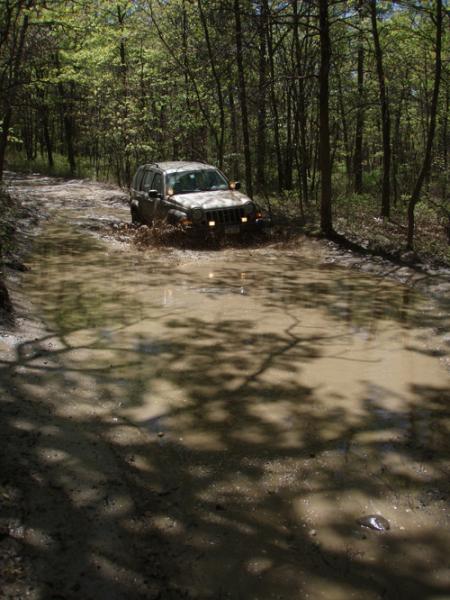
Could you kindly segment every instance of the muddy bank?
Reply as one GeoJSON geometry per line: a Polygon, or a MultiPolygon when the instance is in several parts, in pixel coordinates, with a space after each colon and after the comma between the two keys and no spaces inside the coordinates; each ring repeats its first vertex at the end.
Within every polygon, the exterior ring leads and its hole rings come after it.
{"type": "MultiPolygon", "coordinates": [[[[95,203],[96,197],[111,202],[123,201],[124,195],[116,189],[88,182],[72,181],[29,175],[18,175],[7,171],[1,213],[1,272],[5,277],[0,282],[0,293],[4,292],[3,310],[0,315],[0,349],[3,381],[2,388],[16,401],[3,397],[1,405],[0,436],[2,444],[0,487],[0,598],[49,598],[58,593],[50,587],[46,590],[42,577],[37,577],[33,558],[27,550],[30,544],[29,531],[25,525],[34,517],[38,523],[48,513],[54,520],[61,509],[61,500],[52,502],[52,485],[47,483],[43,492],[43,483],[46,479],[46,471],[36,467],[34,456],[38,441],[44,435],[44,428],[58,419],[50,407],[38,407],[23,394],[19,395],[14,372],[10,377],[5,369],[5,361],[16,360],[20,363],[27,348],[39,340],[45,340],[50,334],[23,289],[23,277],[30,269],[27,259],[33,251],[34,243],[53,211],[65,204],[80,202],[95,203]],[[23,424],[10,426],[12,422],[23,424]]],[[[50,541],[36,538],[31,543],[45,546],[50,541]]],[[[38,352],[45,352],[53,346],[44,342],[38,352]]],[[[62,535],[55,530],[57,537],[62,535]]],[[[38,524],[36,536],[40,529],[38,524]]]]}
{"type": "Polygon", "coordinates": [[[450,308],[450,269],[419,262],[404,260],[389,260],[382,257],[364,255],[358,252],[347,250],[333,242],[325,242],[330,253],[326,260],[328,263],[335,264],[385,278],[388,278],[406,285],[432,297],[447,310],[450,308]]]}
{"type": "Polygon", "coordinates": [[[293,246],[272,242],[262,247],[210,249],[136,248],[124,234],[128,211],[120,198],[96,197],[95,184],[36,182],[31,179],[13,185],[45,213],[18,284],[11,287],[17,313],[18,330],[0,339],[0,433],[7,449],[2,455],[1,485],[9,500],[2,505],[4,557],[15,553],[22,570],[9,568],[10,595],[39,598],[313,598],[330,600],[445,597],[450,583],[448,567],[450,381],[444,366],[450,351],[448,313],[410,287],[331,263],[334,250],[302,238],[293,246]]]}
{"type": "Polygon", "coordinates": [[[11,247],[15,245],[15,232],[16,230],[15,223],[18,212],[11,197],[1,185],[0,188],[0,279],[0,323],[11,323],[12,319],[12,305],[7,287],[5,282],[4,269],[4,257],[10,251],[11,247]]]}

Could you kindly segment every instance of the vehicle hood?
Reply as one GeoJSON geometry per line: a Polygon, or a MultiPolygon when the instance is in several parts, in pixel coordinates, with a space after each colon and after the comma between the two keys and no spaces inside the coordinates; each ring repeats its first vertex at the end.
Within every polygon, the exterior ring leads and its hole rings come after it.
{"type": "Polygon", "coordinates": [[[229,208],[243,205],[250,201],[250,198],[244,194],[238,191],[224,190],[217,190],[219,191],[196,192],[173,195],[172,200],[183,209],[190,209],[199,207],[205,210],[219,209],[224,208],[229,208]]]}

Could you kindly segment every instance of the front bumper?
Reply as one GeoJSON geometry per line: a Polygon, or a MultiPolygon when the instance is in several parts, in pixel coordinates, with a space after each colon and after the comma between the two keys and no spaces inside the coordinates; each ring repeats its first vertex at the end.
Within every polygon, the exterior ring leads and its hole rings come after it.
{"type": "Polygon", "coordinates": [[[250,233],[257,233],[271,227],[271,221],[267,218],[260,218],[244,223],[222,224],[216,223],[213,227],[206,223],[196,224],[193,223],[185,226],[185,229],[194,233],[196,232],[206,234],[232,235],[236,235],[250,233]]]}

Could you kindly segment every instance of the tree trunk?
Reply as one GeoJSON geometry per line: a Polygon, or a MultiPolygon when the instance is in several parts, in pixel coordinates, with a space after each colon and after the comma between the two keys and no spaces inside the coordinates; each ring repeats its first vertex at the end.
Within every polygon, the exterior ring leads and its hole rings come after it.
{"type": "Polygon", "coordinates": [[[43,136],[47,157],[48,167],[51,169],[54,165],[53,153],[52,144],[49,127],[48,109],[45,105],[45,107],[41,107],[42,115],[42,120],[43,136]]]}
{"type": "MultiPolygon", "coordinates": [[[[73,125],[73,119],[69,112],[67,101],[67,92],[65,86],[60,82],[57,86],[59,93],[62,123],[64,134],[64,143],[67,155],[67,159],[71,175],[75,174],[76,168],[76,164],[74,143],[73,136],[74,138],[73,125]]],[[[60,64],[58,51],[56,52],[54,57],[56,69],[60,72],[60,64]]]]}
{"type": "Polygon", "coordinates": [[[7,107],[3,117],[2,128],[0,134],[0,182],[3,178],[4,167],[5,161],[5,157],[11,123],[12,115],[12,111],[11,107],[7,107]]]}
{"type": "MultiPolygon", "coordinates": [[[[270,70],[270,92],[271,106],[273,117],[273,130],[274,136],[276,157],[277,161],[278,187],[278,192],[281,192],[283,188],[283,164],[280,137],[278,102],[275,89],[275,73],[274,54],[272,28],[271,22],[267,24],[267,38],[268,54],[270,70]]],[[[264,0],[265,10],[269,12],[268,0],[264,0]]]]}
{"type": "Polygon", "coordinates": [[[343,142],[344,152],[344,159],[348,185],[351,181],[351,153],[348,129],[348,125],[345,107],[345,104],[342,87],[341,76],[338,69],[337,77],[337,81],[338,87],[337,86],[338,98],[339,110],[341,118],[341,126],[343,142]]]}
{"type": "Polygon", "coordinates": [[[239,180],[240,178],[239,144],[238,125],[238,120],[234,95],[231,82],[232,81],[231,74],[229,78],[230,83],[229,90],[229,96],[231,128],[231,135],[233,159],[232,162],[232,175],[235,180],[239,180]]]}
{"type": "MultiPolygon", "coordinates": [[[[443,165],[443,172],[441,196],[447,199],[447,188],[449,176],[449,171],[448,150],[450,146],[450,140],[448,124],[448,119],[450,112],[450,94],[449,87],[447,84],[445,99],[446,97],[445,104],[444,115],[442,127],[442,143],[443,165]]],[[[449,216],[449,229],[450,227],[450,214],[449,216]]],[[[449,244],[450,242],[450,234],[449,236],[449,244]]]]}
{"type": "Polygon", "coordinates": [[[295,106],[294,129],[294,133],[293,140],[295,151],[294,158],[295,156],[295,164],[299,185],[299,207],[302,218],[304,217],[304,201],[302,181],[302,173],[301,156],[299,152],[299,127],[298,106],[295,106]]]}
{"type": "Polygon", "coordinates": [[[259,54],[258,77],[258,93],[257,100],[258,104],[257,113],[257,130],[256,153],[256,192],[259,193],[265,192],[266,182],[265,170],[266,156],[266,104],[267,68],[266,45],[267,16],[264,2],[259,6],[260,12],[258,20],[259,54]]]}
{"type": "Polygon", "coordinates": [[[298,115],[300,139],[300,157],[299,174],[301,185],[303,202],[307,206],[309,201],[308,178],[308,166],[309,162],[308,158],[307,137],[307,126],[306,103],[305,99],[304,66],[306,60],[300,44],[299,33],[299,21],[298,6],[297,2],[293,2],[294,20],[294,39],[296,58],[296,72],[298,79],[298,115]]]}
{"type": "Polygon", "coordinates": [[[377,73],[379,86],[382,132],[383,154],[383,175],[382,188],[381,217],[390,218],[390,178],[391,156],[390,133],[390,118],[388,94],[385,79],[383,61],[383,54],[379,38],[377,23],[377,17],[376,0],[370,0],[372,32],[374,42],[377,73]]]}
{"type": "Polygon", "coordinates": [[[292,136],[292,101],[291,90],[288,88],[287,93],[286,138],[286,144],[284,156],[284,189],[288,190],[292,190],[293,186],[293,159],[292,136]]]}
{"type": "Polygon", "coordinates": [[[35,148],[37,148],[38,135],[35,130],[35,123],[33,111],[31,110],[29,106],[24,106],[21,112],[22,114],[22,120],[21,137],[27,161],[32,161],[35,157],[35,148]]]}
{"type": "Polygon", "coordinates": [[[65,111],[64,118],[64,124],[65,138],[67,153],[67,158],[71,175],[75,173],[76,169],[75,148],[74,149],[73,121],[71,116],[66,113],[67,108],[64,104],[63,110],[65,111]]]}
{"type": "Polygon", "coordinates": [[[436,123],[436,118],[441,77],[442,63],[441,53],[442,41],[442,29],[443,21],[442,0],[436,0],[436,16],[435,20],[436,26],[435,57],[434,82],[432,100],[430,108],[430,115],[425,153],[422,165],[408,205],[408,219],[407,250],[413,250],[415,227],[415,208],[420,200],[420,196],[423,184],[430,171],[433,145],[436,123]]]}
{"type": "MultiPolygon", "coordinates": [[[[360,32],[358,45],[357,68],[357,77],[358,105],[356,114],[355,135],[355,142],[353,162],[354,190],[356,194],[361,194],[363,190],[363,169],[362,165],[363,157],[363,142],[364,120],[364,45],[363,32],[360,32]]],[[[363,17],[362,13],[364,0],[359,0],[358,8],[359,16],[359,26],[362,27],[362,21],[363,17]]]]}
{"type": "Polygon", "coordinates": [[[125,34],[124,30],[126,11],[118,3],[117,8],[117,19],[122,33],[119,47],[120,63],[121,85],[120,99],[122,111],[122,117],[119,124],[123,146],[124,166],[123,164],[125,182],[128,187],[131,185],[131,168],[129,150],[129,134],[128,130],[129,110],[129,96],[128,73],[127,50],[125,43],[125,34]]]}
{"type": "Polygon", "coordinates": [[[330,143],[329,112],[329,75],[331,55],[331,47],[329,31],[328,4],[328,0],[319,0],[320,55],[319,88],[319,139],[320,143],[319,160],[321,179],[321,229],[324,235],[329,236],[333,234],[332,215],[332,193],[330,143]]]}
{"type": "Polygon", "coordinates": [[[197,0],[198,2],[199,13],[207,45],[208,53],[211,69],[216,86],[216,90],[219,107],[219,116],[220,126],[219,124],[220,131],[218,143],[218,158],[219,168],[223,167],[224,144],[225,128],[225,115],[223,94],[221,82],[214,57],[214,53],[211,44],[207,22],[203,7],[202,0],[197,0]]]}
{"type": "Polygon", "coordinates": [[[394,206],[397,206],[399,194],[398,183],[398,174],[399,156],[400,152],[399,151],[401,144],[400,136],[401,124],[401,117],[405,95],[405,89],[402,89],[399,101],[398,100],[394,122],[393,142],[392,165],[392,178],[394,198],[394,206]]]}
{"type": "MultiPolygon", "coordinates": [[[[26,34],[28,29],[29,21],[28,15],[24,15],[19,34],[19,38],[15,57],[11,55],[11,72],[8,83],[8,91],[5,98],[2,124],[2,128],[0,136],[0,182],[3,178],[6,151],[12,118],[12,110],[17,93],[17,89],[21,65],[26,34]]],[[[28,3],[26,9],[32,4],[28,3]]],[[[17,18],[19,18],[19,8],[17,18]]]]}
{"type": "Polygon", "coordinates": [[[250,198],[253,196],[252,175],[252,170],[248,116],[245,77],[243,60],[242,33],[240,6],[239,0],[234,0],[235,33],[236,51],[236,57],[238,73],[239,91],[241,110],[244,151],[245,171],[246,180],[245,185],[247,194],[250,198]]]}

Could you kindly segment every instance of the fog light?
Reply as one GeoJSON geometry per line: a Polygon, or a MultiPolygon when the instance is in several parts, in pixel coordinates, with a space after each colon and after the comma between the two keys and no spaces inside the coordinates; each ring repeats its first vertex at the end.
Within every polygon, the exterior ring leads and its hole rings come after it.
{"type": "Polygon", "coordinates": [[[243,223],[247,223],[248,219],[247,217],[241,217],[241,222],[243,223]]]}
{"type": "Polygon", "coordinates": [[[214,227],[215,226],[215,222],[216,221],[212,220],[208,222],[208,224],[210,227],[214,227]]]}

